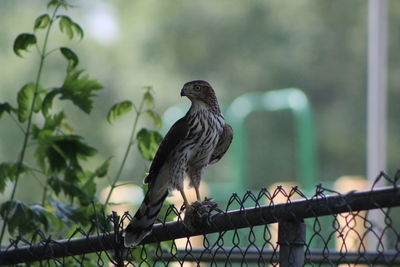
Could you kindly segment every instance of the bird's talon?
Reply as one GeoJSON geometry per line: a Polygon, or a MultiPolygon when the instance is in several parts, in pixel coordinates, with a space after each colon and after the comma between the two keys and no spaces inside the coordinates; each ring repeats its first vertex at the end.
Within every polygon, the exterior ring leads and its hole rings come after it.
{"type": "Polygon", "coordinates": [[[184,211],[186,212],[186,210],[193,208],[191,207],[193,206],[187,203],[183,203],[180,209],[180,213],[184,211]]]}
{"type": "Polygon", "coordinates": [[[187,207],[183,204],[180,209],[179,212],[180,213],[182,213],[186,208],[187,207]]]}
{"type": "Polygon", "coordinates": [[[201,206],[202,204],[202,202],[201,202],[197,200],[195,201],[190,205],[194,206],[192,207],[196,209],[197,208],[201,206]]]}

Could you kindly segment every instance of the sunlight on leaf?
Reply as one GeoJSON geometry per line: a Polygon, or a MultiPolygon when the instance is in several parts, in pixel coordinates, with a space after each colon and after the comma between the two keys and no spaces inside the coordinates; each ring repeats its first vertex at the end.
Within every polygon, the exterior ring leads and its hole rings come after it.
{"type": "Polygon", "coordinates": [[[45,28],[49,25],[50,21],[50,16],[48,14],[44,14],[40,16],[35,20],[34,26],[34,30],[40,29],[44,29],[45,28]]]}
{"type": "Polygon", "coordinates": [[[58,89],[52,89],[51,91],[47,93],[42,103],[42,114],[45,116],[47,116],[49,110],[52,106],[53,100],[56,95],[60,93],[60,90],[58,89]]]}
{"type": "Polygon", "coordinates": [[[59,90],[61,94],[60,99],[69,99],[77,106],[86,113],[89,114],[92,109],[92,104],[94,100],[90,99],[96,95],[92,92],[102,89],[103,87],[98,81],[89,79],[88,75],[81,76],[84,70],[81,70],[68,73],[61,88],[59,90]]]}
{"type": "Polygon", "coordinates": [[[59,112],[59,113],[52,115],[47,116],[45,119],[45,123],[43,129],[53,131],[57,128],[60,127],[63,121],[66,116],[65,116],[64,112],[59,112]]]}
{"type": "Polygon", "coordinates": [[[132,110],[133,105],[131,101],[127,100],[116,104],[111,107],[107,115],[107,120],[110,124],[116,119],[128,113],[132,110]]]}
{"type": "Polygon", "coordinates": [[[72,23],[71,19],[67,16],[61,15],[56,17],[60,19],[59,24],[60,31],[64,33],[65,32],[70,39],[72,39],[74,34],[72,28],[72,23]]]}
{"type": "MultiPolygon", "coordinates": [[[[20,122],[24,122],[28,119],[30,112],[30,106],[33,99],[35,88],[35,84],[33,83],[28,83],[22,87],[18,93],[17,97],[18,107],[18,118],[20,122]]],[[[36,112],[40,110],[41,104],[41,98],[37,95],[34,106],[34,111],[36,112]]]]}
{"type": "Polygon", "coordinates": [[[56,17],[60,19],[59,24],[60,31],[67,34],[66,35],[70,38],[68,39],[73,39],[75,33],[76,34],[80,36],[80,39],[82,39],[84,35],[82,28],[78,24],[71,20],[71,18],[67,16],[63,15],[60,15],[56,17]]]}
{"type": "Polygon", "coordinates": [[[150,130],[143,128],[138,132],[137,136],[138,144],[139,153],[140,152],[144,159],[151,161],[154,157],[157,150],[163,138],[159,132],[150,130]]]}
{"type": "Polygon", "coordinates": [[[42,99],[40,95],[38,93],[37,96],[36,96],[33,110],[36,114],[37,113],[41,110],[42,104],[42,99]]]}

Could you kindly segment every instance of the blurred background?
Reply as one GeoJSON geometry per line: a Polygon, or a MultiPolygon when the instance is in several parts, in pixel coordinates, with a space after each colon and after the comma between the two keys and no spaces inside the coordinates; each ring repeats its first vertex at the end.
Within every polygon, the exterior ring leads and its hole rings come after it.
{"type": "MultiPolygon", "coordinates": [[[[111,174],[115,172],[121,161],[129,138],[133,117],[128,115],[110,125],[106,121],[107,110],[115,103],[128,98],[138,104],[143,93],[143,86],[153,85],[157,110],[161,115],[172,106],[190,102],[178,96],[184,82],[196,79],[208,80],[212,85],[225,111],[238,97],[250,92],[262,93],[285,88],[299,88],[307,98],[315,131],[310,132],[312,145],[315,149],[314,163],[315,184],[331,184],[341,176],[366,176],[367,52],[368,1],[362,0],[321,1],[317,0],[253,1],[228,0],[222,1],[167,1],[145,0],[130,1],[114,0],[72,1],[78,7],[68,11],[68,15],[80,24],[86,33],[83,41],[70,41],[64,36],[55,34],[51,45],[68,44],[79,55],[81,67],[85,68],[92,78],[99,80],[105,87],[96,98],[91,116],[84,114],[71,105],[66,105],[71,126],[99,150],[97,162],[88,162],[94,166],[113,155],[111,174]]],[[[204,182],[229,182],[239,171],[234,163],[234,152],[244,156],[245,172],[240,182],[245,188],[256,189],[278,183],[299,181],[298,141],[296,121],[291,110],[284,109],[273,112],[259,111],[250,113],[243,122],[246,135],[245,152],[232,149],[222,162],[207,169],[204,182]]],[[[31,32],[34,19],[45,11],[46,0],[1,0],[0,5],[0,100],[16,104],[16,93],[25,83],[34,79],[37,68],[38,57],[33,49],[22,58],[17,57],[12,50],[14,39],[20,32],[31,32]]],[[[400,45],[400,1],[388,0],[388,33],[388,132],[387,171],[392,174],[399,167],[400,126],[398,122],[400,111],[399,98],[400,70],[398,49],[400,45]]],[[[3,116],[0,126],[0,161],[16,160],[21,147],[22,136],[9,116],[3,116]]],[[[59,55],[55,55],[47,62],[43,79],[44,87],[61,85],[66,61],[59,55]]],[[[148,162],[143,161],[135,151],[130,156],[121,180],[141,184],[148,162]]],[[[42,188],[35,179],[23,179],[25,187],[18,189],[17,198],[30,202],[38,201],[33,192],[42,188]]],[[[100,179],[98,188],[104,188],[110,183],[100,179]]],[[[3,202],[10,194],[6,191],[0,198],[3,202]]],[[[150,125],[145,119],[140,124],[150,125]]],[[[172,121],[164,121],[164,125],[169,125],[172,121]]]]}

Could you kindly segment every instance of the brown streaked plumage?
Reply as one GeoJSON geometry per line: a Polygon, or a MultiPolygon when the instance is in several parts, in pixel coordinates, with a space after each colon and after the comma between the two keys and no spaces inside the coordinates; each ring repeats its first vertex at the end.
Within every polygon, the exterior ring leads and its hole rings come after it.
{"type": "Polygon", "coordinates": [[[233,136],[232,126],[226,124],[213,89],[207,81],[197,80],[186,83],[181,91],[181,95],[189,98],[192,104],[186,115],[175,123],[170,129],[161,143],[150,167],[149,173],[143,181],[150,186],[142,203],[131,222],[124,231],[124,242],[126,247],[139,244],[151,231],[153,225],[169,192],[175,189],[180,191],[185,205],[189,206],[183,187],[183,180],[186,175],[190,178],[190,185],[195,188],[197,199],[201,201],[199,190],[200,181],[203,170],[210,164],[214,164],[220,160],[230,146],[233,136]]]}

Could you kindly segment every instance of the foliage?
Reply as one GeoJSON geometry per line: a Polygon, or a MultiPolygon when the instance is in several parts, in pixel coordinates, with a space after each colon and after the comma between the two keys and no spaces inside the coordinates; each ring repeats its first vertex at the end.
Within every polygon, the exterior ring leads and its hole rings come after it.
{"type": "Polygon", "coordinates": [[[107,116],[107,120],[110,124],[111,123],[117,118],[131,111],[133,107],[133,103],[131,101],[127,100],[125,101],[123,101],[112,106],[109,111],[107,116]]]}
{"type": "Polygon", "coordinates": [[[155,153],[156,152],[158,147],[162,140],[162,136],[156,131],[154,131],[146,129],[142,129],[138,132],[137,136],[138,144],[138,148],[140,152],[143,157],[144,158],[150,161],[153,160],[155,153]]]}
{"type": "Polygon", "coordinates": [[[111,184],[111,189],[105,203],[100,203],[97,197],[96,180],[108,177],[112,157],[107,158],[103,163],[93,170],[87,168],[85,162],[96,157],[98,151],[80,135],[69,128],[67,121],[67,112],[55,105],[56,101],[69,101],[82,112],[90,114],[93,108],[93,102],[97,92],[104,88],[101,83],[85,74],[85,70],[79,68],[79,57],[71,48],[64,46],[48,49],[49,37],[54,24],[58,23],[58,30],[72,40],[84,37],[83,29],[67,15],[59,15],[60,8],[66,10],[72,6],[64,0],[51,0],[48,4],[49,13],[40,15],[34,22],[34,33],[22,33],[16,37],[13,48],[15,54],[21,58],[32,46],[36,46],[39,57],[38,71],[34,82],[28,82],[17,92],[17,107],[7,102],[0,102],[0,118],[5,114],[19,119],[14,122],[23,133],[22,147],[17,161],[0,162],[0,192],[3,193],[8,183],[13,184],[10,199],[0,204],[0,215],[4,222],[1,232],[0,244],[7,228],[9,235],[34,235],[37,230],[46,231],[46,233],[64,236],[71,228],[88,226],[102,214],[119,179],[132,146],[136,141],[144,159],[151,160],[161,140],[161,135],[156,131],[143,128],[137,132],[139,118],[146,113],[157,127],[161,127],[161,119],[154,109],[154,100],[152,88],[147,86],[138,108],[133,102],[126,100],[114,105],[108,113],[107,120],[111,123],[134,109],[135,113],[132,131],[123,160],[111,184]],[[44,74],[43,66],[50,55],[58,51],[67,61],[65,76],[60,86],[49,86],[40,84],[44,74]],[[27,204],[15,198],[19,179],[37,179],[43,188],[41,204],[27,204]],[[27,150],[32,150],[36,162],[27,164],[26,159],[27,150]],[[44,30],[44,34],[36,34],[44,30]]]}
{"type": "MultiPolygon", "coordinates": [[[[138,122],[142,114],[149,114],[149,112],[159,118],[159,115],[153,110],[154,106],[154,100],[151,87],[145,87],[145,91],[138,107],[137,107],[130,101],[122,101],[112,106],[108,112],[107,121],[111,124],[116,119],[132,111],[132,107],[135,113],[135,117],[132,130],[122,162],[111,184],[111,189],[108,194],[105,204],[109,203],[112,192],[116,188],[118,180],[119,180],[132,146],[137,142],[138,149],[145,160],[152,160],[155,154],[156,150],[161,142],[162,139],[160,133],[143,128],[137,132],[138,122]]],[[[156,126],[160,125],[156,122],[155,122],[156,126]]],[[[154,120],[153,117],[150,116],[154,120]]]]}
{"type": "Polygon", "coordinates": [[[23,129],[24,138],[19,159],[15,162],[4,162],[0,164],[0,192],[4,191],[7,181],[13,182],[13,189],[9,200],[0,205],[0,214],[4,222],[1,233],[0,241],[2,241],[6,227],[10,234],[32,234],[39,229],[49,231],[62,228],[66,230],[67,225],[76,224],[87,224],[94,215],[87,210],[94,203],[99,205],[96,195],[96,187],[95,178],[104,177],[107,171],[108,161],[94,171],[86,170],[81,163],[94,156],[98,151],[84,141],[83,137],[63,131],[66,119],[64,111],[56,112],[53,104],[55,97],[59,94],[59,100],[71,100],[73,104],[85,112],[90,113],[95,91],[102,89],[102,85],[95,80],[89,79],[88,75],[82,76],[83,70],[75,71],[79,62],[78,57],[71,49],[62,46],[59,50],[69,63],[63,84],[59,87],[53,89],[44,87],[40,83],[43,72],[43,66],[47,58],[54,50],[48,51],[47,47],[52,26],[58,22],[61,30],[65,32],[69,38],[73,39],[74,35],[69,32],[71,28],[82,37],[84,32],[73,20],[66,16],[57,16],[59,9],[68,7],[65,1],[50,1],[48,6],[50,13],[39,16],[34,23],[34,33],[23,33],[17,36],[14,43],[14,53],[22,58],[22,51],[28,51],[29,47],[36,46],[40,58],[37,75],[35,81],[26,83],[17,93],[17,107],[13,107],[10,103],[2,103],[0,112],[18,116],[18,126],[23,129]],[[42,204],[28,205],[19,200],[14,200],[19,178],[35,177],[43,181],[42,204]],[[29,142],[33,142],[35,146],[28,146],[35,151],[36,166],[31,166],[25,163],[25,157],[29,142]],[[71,201],[70,206],[62,203],[61,193],[71,201]],[[45,31],[44,39],[40,40],[36,35],[41,30],[45,31]],[[73,205],[76,198],[80,204],[73,205]]]}

